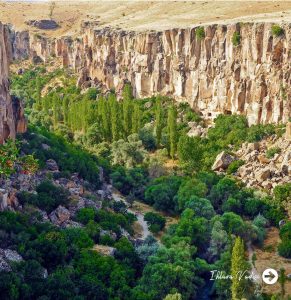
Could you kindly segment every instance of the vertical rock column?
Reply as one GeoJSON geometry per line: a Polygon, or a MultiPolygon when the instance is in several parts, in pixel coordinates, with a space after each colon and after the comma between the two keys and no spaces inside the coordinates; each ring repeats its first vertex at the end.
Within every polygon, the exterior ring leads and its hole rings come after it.
{"type": "Polygon", "coordinates": [[[12,99],[9,93],[9,55],[7,49],[9,43],[6,37],[8,37],[6,27],[0,23],[0,144],[4,142],[5,139],[10,138],[14,139],[17,132],[26,132],[26,121],[23,112],[23,108],[19,99],[15,99],[12,102],[12,99]]]}

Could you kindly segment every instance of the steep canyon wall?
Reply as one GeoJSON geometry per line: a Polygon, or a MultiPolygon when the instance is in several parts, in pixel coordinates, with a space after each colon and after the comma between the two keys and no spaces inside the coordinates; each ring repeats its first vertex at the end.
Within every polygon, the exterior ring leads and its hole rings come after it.
{"type": "Polygon", "coordinates": [[[51,40],[40,36],[32,36],[28,37],[28,33],[16,33],[13,37],[12,56],[20,58],[22,52],[26,57],[29,52],[32,57],[40,57],[45,60],[51,57],[62,57],[63,67],[71,67],[80,73],[79,86],[89,86],[89,82],[107,89],[114,88],[118,93],[123,87],[125,82],[130,82],[134,90],[135,96],[139,98],[160,94],[171,96],[179,100],[185,100],[196,110],[207,117],[212,118],[221,113],[231,114],[235,113],[246,115],[250,124],[276,122],[287,122],[291,114],[291,24],[281,25],[285,33],[278,37],[272,35],[271,23],[246,23],[227,25],[210,25],[204,27],[205,37],[201,39],[196,38],[197,28],[179,29],[173,29],[160,32],[153,31],[147,32],[129,32],[121,30],[114,30],[109,28],[95,29],[88,27],[83,27],[83,33],[79,38],[65,37],[51,40]],[[234,46],[232,40],[234,32],[238,32],[241,36],[239,46],[234,46]]]}
{"type": "Polygon", "coordinates": [[[11,58],[12,48],[11,49],[9,28],[5,26],[0,23],[0,144],[2,144],[5,139],[10,138],[15,138],[17,132],[25,132],[26,128],[26,121],[24,117],[23,108],[21,102],[17,99],[11,97],[9,93],[9,62],[11,58]]]}

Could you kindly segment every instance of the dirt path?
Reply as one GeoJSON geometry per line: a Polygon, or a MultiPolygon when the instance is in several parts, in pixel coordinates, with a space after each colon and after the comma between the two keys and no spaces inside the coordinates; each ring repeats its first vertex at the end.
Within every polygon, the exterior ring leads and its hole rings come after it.
{"type": "Polygon", "coordinates": [[[262,283],[262,279],[261,275],[258,271],[253,263],[253,257],[254,253],[255,253],[252,245],[251,242],[248,242],[247,245],[248,257],[249,263],[251,266],[251,273],[254,274],[256,279],[255,282],[256,283],[261,285],[262,283]]]}
{"type": "MultiPolygon", "coordinates": [[[[140,238],[144,240],[145,239],[151,234],[147,223],[144,219],[144,214],[143,214],[139,211],[138,211],[133,208],[128,208],[127,211],[133,214],[137,217],[137,223],[139,224],[140,232],[139,231],[140,238]]],[[[128,204],[126,200],[121,194],[116,191],[113,191],[112,194],[114,201],[120,201],[124,202],[128,207],[128,204]]]]}

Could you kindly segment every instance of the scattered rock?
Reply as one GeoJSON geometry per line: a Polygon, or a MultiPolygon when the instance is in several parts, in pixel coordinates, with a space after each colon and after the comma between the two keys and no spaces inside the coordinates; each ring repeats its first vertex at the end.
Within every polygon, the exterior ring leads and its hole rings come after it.
{"type": "Polygon", "coordinates": [[[60,226],[61,225],[65,222],[69,220],[71,216],[70,211],[64,207],[62,206],[58,206],[58,208],[52,212],[51,213],[49,216],[49,218],[53,224],[60,226]]]}
{"type": "Polygon", "coordinates": [[[264,168],[266,169],[259,170],[256,174],[255,172],[255,177],[257,181],[262,182],[269,178],[271,173],[270,174],[270,169],[268,168],[264,168]]]}
{"type": "Polygon", "coordinates": [[[116,252],[116,248],[111,247],[103,245],[100,245],[96,244],[95,246],[94,244],[93,250],[96,251],[101,254],[107,256],[114,256],[115,252],[116,252]]]}
{"type": "Polygon", "coordinates": [[[42,143],[41,145],[42,149],[47,151],[48,150],[51,148],[49,145],[42,143]]]}
{"type": "Polygon", "coordinates": [[[16,251],[9,249],[1,249],[0,247],[0,271],[9,272],[12,270],[10,265],[9,262],[18,262],[23,261],[23,260],[22,256],[17,253],[16,251]]]}
{"type": "Polygon", "coordinates": [[[258,157],[257,157],[260,163],[263,164],[267,164],[271,161],[268,159],[267,159],[265,155],[258,155],[258,157]]]}
{"type": "Polygon", "coordinates": [[[51,171],[55,172],[59,171],[59,168],[55,160],[51,159],[50,159],[46,161],[46,166],[49,171],[51,171]]]}
{"type": "Polygon", "coordinates": [[[235,160],[235,157],[229,154],[224,151],[217,156],[215,161],[212,167],[213,172],[214,171],[218,171],[222,169],[223,170],[227,169],[227,168],[230,164],[232,162],[235,160]]]}
{"type": "Polygon", "coordinates": [[[55,29],[59,27],[58,23],[56,21],[52,20],[42,19],[44,20],[30,20],[24,23],[28,24],[27,25],[35,27],[39,29],[46,30],[51,30],[55,29]]]}

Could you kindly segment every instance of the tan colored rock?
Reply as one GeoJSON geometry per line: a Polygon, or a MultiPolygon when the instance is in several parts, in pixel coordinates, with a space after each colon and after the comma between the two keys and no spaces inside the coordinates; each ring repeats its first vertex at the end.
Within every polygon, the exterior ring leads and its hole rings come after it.
{"type": "Polygon", "coordinates": [[[217,156],[215,161],[212,167],[213,172],[214,171],[217,171],[223,169],[223,170],[227,169],[227,168],[230,164],[230,163],[234,161],[236,159],[231,155],[229,154],[224,151],[217,156]]]}
{"type": "Polygon", "coordinates": [[[285,138],[290,141],[291,141],[291,122],[288,122],[286,125],[286,129],[285,138]]]}
{"type": "Polygon", "coordinates": [[[14,139],[17,132],[21,132],[21,133],[26,131],[26,122],[24,117],[23,108],[20,101],[14,97],[13,100],[9,94],[9,82],[8,78],[9,72],[9,62],[12,57],[11,50],[12,45],[9,42],[9,31],[8,27],[3,25],[0,22],[0,145],[8,138],[14,139]]]}
{"type": "Polygon", "coordinates": [[[261,154],[262,155],[258,155],[258,157],[257,157],[260,163],[263,164],[267,164],[271,161],[268,159],[267,159],[265,155],[261,154]]]}
{"type": "MultiPolygon", "coordinates": [[[[282,24],[285,34],[279,38],[274,38],[271,31],[272,23],[216,24],[205,26],[206,37],[200,41],[196,37],[197,28],[171,29],[158,32],[153,31],[143,32],[126,31],[107,28],[97,29],[93,26],[86,26],[81,29],[84,33],[77,39],[63,37],[55,39],[30,35],[28,50],[21,50],[25,55],[28,52],[45,60],[54,55],[62,59],[64,67],[71,67],[81,74],[78,83],[82,87],[85,81],[99,82],[107,89],[114,88],[120,94],[125,82],[130,82],[136,98],[149,97],[155,94],[169,95],[180,101],[185,100],[205,117],[214,119],[218,114],[245,114],[250,124],[287,122],[291,112],[290,102],[291,90],[287,88],[290,84],[290,79],[287,75],[290,70],[290,63],[291,33],[289,23],[282,24]],[[232,39],[234,31],[239,31],[242,40],[237,48],[233,46],[232,39]]],[[[14,57],[17,49],[26,45],[21,35],[15,33],[19,38],[19,44],[10,46],[14,57]]]]}
{"type": "Polygon", "coordinates": [[[262,169],[258,171],[255,173],[255,177],[258,182],[263,182],[269,178],[270,178],[271,173],[270,172],[269,168],[264,168],[266,169],[262,169]]]}
{"type": "Polygon", "coordinates": [[[58,206],[58,208],[52,212],[51,213],[49,216],[49,218],[53,224],[58,225],[62,225],[62,224],[70,219],[71,215],[69,211],[69,210],[62,206],[58,206]]]}

